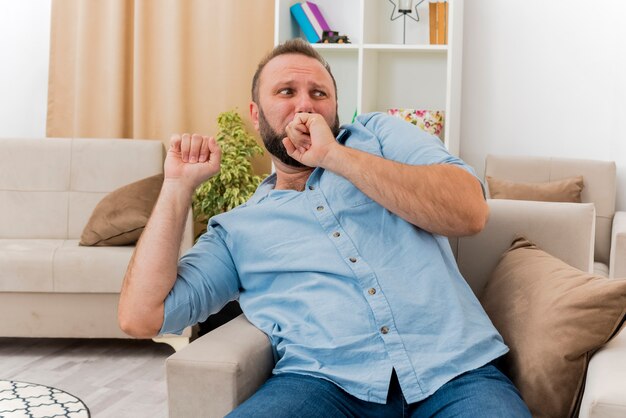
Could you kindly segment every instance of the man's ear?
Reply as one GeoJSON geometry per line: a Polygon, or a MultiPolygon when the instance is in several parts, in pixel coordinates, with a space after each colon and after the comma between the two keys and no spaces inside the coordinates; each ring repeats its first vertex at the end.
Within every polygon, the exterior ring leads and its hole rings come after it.
{"type": "Polygon", "coordinates": [[[259,109],[257,104],[253,101],[251,101],[249,107],[250,112],[250,116],[256,130],[259,131],[259,109]]]}

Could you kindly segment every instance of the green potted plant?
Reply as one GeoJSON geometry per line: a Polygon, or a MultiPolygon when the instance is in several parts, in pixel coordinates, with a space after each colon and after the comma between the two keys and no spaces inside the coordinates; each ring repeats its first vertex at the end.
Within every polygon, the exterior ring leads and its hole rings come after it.
{"type": "Polygon", "coordinates": [[[193,213],[195,222],[205,227],[209,219],[213,216],[230,210],[248,200],[262,180],[262,176],[254,175],[251,162],[252,157],[263,154],[263,150],[257,143],[252,135],[246,130],[244,122],[236,110],[231,110],[217,115],[218,131],[216,140],[222,151],[221,168],[219,173],[202,184],[195,191],[193,202],[193,213]]]}

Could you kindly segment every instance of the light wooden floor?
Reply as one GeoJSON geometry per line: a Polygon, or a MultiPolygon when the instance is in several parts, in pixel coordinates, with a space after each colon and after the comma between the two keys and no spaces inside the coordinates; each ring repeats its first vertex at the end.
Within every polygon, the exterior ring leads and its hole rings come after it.
{"type": "Polygon", "coordinates": [[[44,339],[0,338],[0,379],[37,383],[61,389],[81,399],[88,406],[94,418],[154,418],[167,417],[167,398],[165,378],[165,359],[175,351],[170,346],[146,340],[80,339],[44,339]]]}

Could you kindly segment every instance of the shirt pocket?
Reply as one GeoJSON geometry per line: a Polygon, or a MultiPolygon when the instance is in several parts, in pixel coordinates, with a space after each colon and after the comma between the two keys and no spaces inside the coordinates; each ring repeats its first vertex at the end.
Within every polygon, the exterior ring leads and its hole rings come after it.
{"type": "MultiPolygon", "coordinates": [[[[374,201],[346,179],[331,172],[327,172],[328,187],[335,192],[333,197],[337,198],[337,201],[342,202],[343,208],[351,208],[373,203],[374,201]]],[[[349,137],[346,145],[355,149],[383,158],[379,142],[374,140],[357,141],[357,138],[349,137]]]]}
{"type": "Polygon", "coordinates": [[[328,190],[329,201],[333,207],[340,209],[352,208],[368,204],[375,202],[374,201],[346,179],[333,173],[326,173],[327,178],[325,190],[328,190]]]}

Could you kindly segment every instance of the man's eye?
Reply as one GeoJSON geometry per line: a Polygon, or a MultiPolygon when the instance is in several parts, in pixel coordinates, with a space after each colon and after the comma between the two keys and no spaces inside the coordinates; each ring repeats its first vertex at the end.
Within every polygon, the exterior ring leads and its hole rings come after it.
{"type": "Polygon", "coordinates": [[[313,95],[317,97],[325,97],[326,95],[326,93],[322,91],[316,90],[318,91],[314,91],[313,95]]]}
{"type": "Polygon", "coordinates": [[[290,88],[286,88],[279,90],[279,92],[278,93],[282,95],[288,95],[292,93],[292,89],[290,88]]]}

